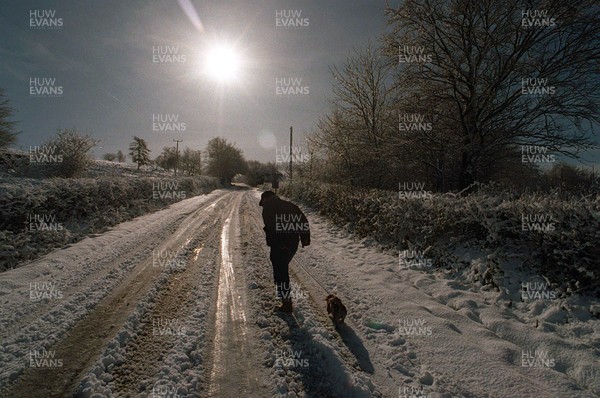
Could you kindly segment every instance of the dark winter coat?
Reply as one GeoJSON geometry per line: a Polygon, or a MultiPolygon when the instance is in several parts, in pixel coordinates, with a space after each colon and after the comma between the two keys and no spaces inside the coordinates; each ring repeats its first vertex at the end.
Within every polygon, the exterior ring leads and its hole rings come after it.
{"type": "Polygon", "coordinates": [[[264,223],[264,230],[266,234],[267,245],[273,247],[286,247],[297,246],[300,240],[303,247],[310,245],[310,229],[308,221],[306,217],[300,209],[296,205],[277,196],[273,196],[264,201],[262,215],[264,223]]]}

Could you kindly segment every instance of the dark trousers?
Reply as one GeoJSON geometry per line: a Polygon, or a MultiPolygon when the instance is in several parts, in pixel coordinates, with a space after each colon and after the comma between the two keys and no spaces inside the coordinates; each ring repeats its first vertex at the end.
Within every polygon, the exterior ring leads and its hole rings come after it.
{"type": "Polygon", "coordinates": [[[284,248],[275,246],[271,246],[270,257],[273,267],[273,272],[276,289],[277,298],[291,298],[290,293],[291,289],[289,275],[289,265],[298,248],[298,244],[296,243],[284,248]]]}

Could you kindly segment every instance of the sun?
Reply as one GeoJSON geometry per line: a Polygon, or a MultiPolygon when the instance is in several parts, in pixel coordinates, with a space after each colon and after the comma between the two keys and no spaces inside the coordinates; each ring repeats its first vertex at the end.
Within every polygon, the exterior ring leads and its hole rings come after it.
{"type": "Polygon", "coordinates": [[[241,63],[241,58],[239,52],[231,46],[221,44],[217,45],[214,45],[207,50],[204,59],[204,71],[210,78],[218,82],[223,83],[232,82],[239,78],[241,63]]]}

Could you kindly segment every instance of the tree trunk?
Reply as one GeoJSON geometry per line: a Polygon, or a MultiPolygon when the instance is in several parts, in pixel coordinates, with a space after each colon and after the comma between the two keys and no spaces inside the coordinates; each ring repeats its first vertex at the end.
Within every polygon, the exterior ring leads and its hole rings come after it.
{"type": "Polygon", "coordinates": [[[465,149],[462,153],[461,164],[459,178],[459,190],[461,191],[465,189],[475,182],[475,179],[473,173],[473,166],[472,155],[465,149]]]}

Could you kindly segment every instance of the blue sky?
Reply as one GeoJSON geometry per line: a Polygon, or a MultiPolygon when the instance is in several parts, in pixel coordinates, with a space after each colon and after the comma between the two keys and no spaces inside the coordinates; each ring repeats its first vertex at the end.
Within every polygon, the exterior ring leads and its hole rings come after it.
{"type": "Polygon", "coordinates": [[[102,141],[94,151],[95,156],[126,149],[134,134],[146,138],[155,157],[164,146],[173,145],[173,139],[183,139],[182,147],[204,148],[207,141],[214,136],[221,136],[237,144],[249,159],[271,161],[275,160],[275,146],[286,144],[289,126],[293,126],[300,145],[302,133],[312,130],[319,116],[327,110],[332,81],[329,67],[344,61],[354,48],[364,47],[369,39],[376,40],[385,27],[384,1],[192,1],[204,28],[201,32],[186,15],[176,0],[162,1],[6,1],[0,2],[0,84],[17,112],[15,116],[20,132],[17,146],[27,150],[29,146],[42,144],[59,128],[76,128],[102,141]],[[232,45],[244,60],[238,80],[221,86],[202,74],[202,60],[208,49],[217,43],[232,45]],[[62,87],[62,95],[55,97],[30,96],[30,78],[52,78],[54,87],[62,87]],[[302,79],[300,86],[308,88],[308,94],[283,97],[276,93],[276,78],[302,79]],[[46,20],[62,20],[62,26],[56,29],[30,26],[30,10],[48,10],[56,12],[46,20]],[[179,123],[185,123],[185,131],[153,131],[153,115],[176,116],[179,123]],[[276,12],[291,9],[307,22],[303,28],[276,27],[276,12]],[[183,62],[153,62],[153,52],[169,51],[178,56],[169,59],[183,62]]]}
{"type": "MultiPolygon", "coordinates": [[[[327,111],[332,85],[330,66],[341,64],[356,49],[364,48],[369,40],[376,42],[385,29],[384,0],[349,1],[345,0],[292,1],[280,0],[200,1],[194,0],[113,0],[12,1],[0,0],[0,84],[17,112],[15,116],[20,132],[17,146],[27,150],[30,146],[41,145],[60,128],[76,128],[102,141],[92,154],[97,157],[120,149],[126,152],[134,134],[148,140],[153,158],[166,146],[174,146],[173,139],[183,140],[182,147],[203,149],[210,138],[220,136],[236,143],[248,159],[275,161],[277,147],[288,143],[289,126],[294,126],[296,144],[301,145],[303,133],[311,131],[320,116],[327,111]],[[202,74],[203,62],[210,48],[217,44],[232,46],[244,61],[237,79],[222,86],[202,74]],[[52,79],[54,86],[63,89],[59,97],[39,97],[31,95],[31,78],[52,79]],[[308,94],[286,96],[276,95],[277,78],[292,79],[308,89],[308,94]],[[31,27],[31,10],[54,13],[50,20],[61,20],[62,26],[56,29],[31,27]],[[157,117],[176,117],[178,126],[185,124],[185,131],[153,131],[153,119],[157,117]],[[306,21],[306,26],[299,28],[276,27],[277,13],[284,11],[306,21]],[[202,25],[202,30],[187,16],[180,4],[190,1],[202,25]],[[154,62],[163,51],[175,56],[174,62],[154,62]]],[[[594,162],[600,170],[600,150],[583,154],[587,168],[594,162]]]]}

